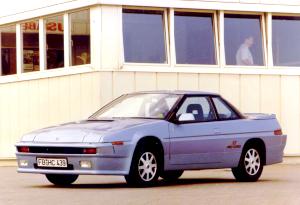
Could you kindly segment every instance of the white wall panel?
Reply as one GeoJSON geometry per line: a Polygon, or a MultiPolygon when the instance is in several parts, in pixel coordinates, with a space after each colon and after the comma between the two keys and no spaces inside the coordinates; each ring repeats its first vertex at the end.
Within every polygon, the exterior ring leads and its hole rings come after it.
{"type": "Polygon", "coordinates": [[[220,93],[231,102],[245,112],[275,113],[281,121],[284,133],[288,133],[288,142],[286,150],[286,154],[300,154],[300,82],[298,76],[260,75],[207,74],[164,73],[146,72],[124,72],[120,71],[110,72],[98,71],[96,72],[79,74],[28,81],[4,84],[0,84],[0,158],[10,157],[14,157],[15,149],[13,145],[23,134],[32,130],[68,121],[80,120],[96,111],[102,105],[124,93],[142,90],[146,90],[165,89],[170,90],[181,89],[211,91],[220,93]]]}
{"type": "Polygon", "coordinates": [[[240,76],[238,75],[231,75],[221,74],[220,77],[220,93],[223,97],[227,99],[237,107],[239,108],[240,106],[240,76]]]}
{"type": "Polygon", "coordinates": [[[281,124],[285,133],[289,136],[288,137],[286,149],[286,153],[290,154],[295,153],[300,154],[300,120],[299,116],[300,112],[300,85],[298,76],[282,76],[281,79],[281,124]]]}
{"type": "Polygon", "coordinates": [[[183,90],[198,90],[199,82],[199,76],[200,75],[196,74],[179,73],[178,76],[178,89],[183,90]]]}
{"type": "Polygon", "coordinates": [[[138,91],[144,91],[155,90],[156,88],[156,73],[144,72],[136,72],[135,75],[135,90],[138,91]]]}
{"type": "Polygon", "coordinates": [[[240,88],[240,108],[242,112],[250,113],[253,112],[260,112],[260,76],[258,75],[241,75],[240,82],[241,83],[240,88]]]}
{"type": "Polygon", "coordinates": [[[281,78],[280,76],[272,75],[262,75],[261,78],[261,87],[260,91],[261,93],[260,98],[260,102],[261,112],[267,113],[271,113],[276,114],[277,118],[281,121],[281,78]]]}
{"type": "Polygon", "coordinates": [[[220,89],[220,78],[219,74],[199,74],[199,90],[204,91],[215,92],[219,93],[220,89]]]}
{"type": "Polygon", "coordinates": [[[178,89],[178,78],[177,73],[157,73],[157,89],[160,90],[174,90],[178,89]]]}
{"type": "Polygon", "coordinates": [[[114,82],[113,89],[113,94],[114,98],[119,97],[120,95],[132,92],[136,91],[135,90],[135,77],[133,72],[114,72],[113,77],[113,84],[114,82]]]}

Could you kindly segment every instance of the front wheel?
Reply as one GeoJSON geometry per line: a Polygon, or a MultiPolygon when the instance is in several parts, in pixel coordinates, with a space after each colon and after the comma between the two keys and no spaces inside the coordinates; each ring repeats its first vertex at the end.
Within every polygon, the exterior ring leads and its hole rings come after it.
{"type": "Polygon", "coordinates": [[[237,181],[248,182],[252,182],[257,181],[260,177],[262,173],[263,169],[262,153],[261,150],[254,146],[249,146],[244,149],[238,167],[234,168],[232,168],[233,175],[234,175],[237,181]]]}
{"type": "Polygon", "coordinates": [[[129,174],[125,176],[125,178],[128,184],[134,186],[148,186],[155,185],[153,184],[157,181],[159,174],[159,170],[161,169],[160,164],[158,153],[153,149],[145,147],[142,147],[137,149],[134,155],[131,166],[129,174]]]}
{"type": "Polygon", "coordinates": [[[78,176],[78,175],[59,174],[46,174],[46,179],[47,177],[48,181],[55,185],[64,186],[70,185],[71,184],[77,180],[78,176]]]}

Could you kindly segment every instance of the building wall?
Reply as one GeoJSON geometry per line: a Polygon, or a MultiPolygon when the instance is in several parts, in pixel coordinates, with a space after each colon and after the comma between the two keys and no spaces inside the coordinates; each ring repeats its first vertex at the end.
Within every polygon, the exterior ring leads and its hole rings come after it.
{"type": "Polygon", "coordinates": [[[133,72],[111,71],[97,71],[87,73],[19,82],[4,84],[0,85],[1,98],[0,103],[0,158],[14,157],[14,143],[20,139],[21,135],[32,130],[65,122],[76,120],[84,119],[93,113],[102,105],[124,93],[143,90],[170,89],[202,90],[209,91],[218,92],[235,105],[243,112],[252,112],[275,113],[280,121],[284,132],[288,134],[288,141],[285,154],[299,154],[300,146],[299,130],[300,124],[300,76],[262,75],[218,74],[169,73],[158,72],[133,72]]]}
{"type": "MultiPolygon", "coordinates": [[[[13,16],[0,18],[0,23],[17,21],[25,18],[47,15],[47,12],[62,11],[72,4],[73,8],[91,5],[91,64],[80,68],[65,68],[54,71],[45,71],[34,73],[0,77],[0,159],[14,157],[15,150],[14,145],[24,133],[40,128],[65,122],[84,119],[93,113],[102,105],[124,93],[143,90],[172,89],[200,90],[218,92],[235,105],[243,112],[275,113],[288,137],[287,146],[284,152],[288,155],[300,155],[300,73],[296,70],[281,70],[277,68],[269,69],[242,68],[238,69],[219,67],[212,68],[203,66],[191,68],[179,67],[172,65],[132,65],[124,64],[122,57],[122,8],[119,4],[126,2],[132,5],[138,5],[151,2],[159,7],[162,1],[142,1],[138,0],[114,1],[88,1],[79,0],[75,1],[68,1],[56,10],[56,6],[27,13],[13,16]],[[117,6],[93,5],[101,2],[119,5],[117,6]]],[[[287,5],[292,4],[300,5],[300,1],[293,0],[287,1],[247,0],[219,0],[219,2],[241,3],[241,8],[248,3],[277,4],[287,5]]],[[[202,1],[188,1],[184,6],[191,7],[194,2],[211,3],[217,7],[222,5],[210,0],[202,1]]],[[[176,3],[182,4],[186,0],[166,0],[169,4],[176,3]]],[[[280,8],[287,10],[287,6],[280,8]]],[[[279,12],[280,7],[276,8],[279,12]]]]}

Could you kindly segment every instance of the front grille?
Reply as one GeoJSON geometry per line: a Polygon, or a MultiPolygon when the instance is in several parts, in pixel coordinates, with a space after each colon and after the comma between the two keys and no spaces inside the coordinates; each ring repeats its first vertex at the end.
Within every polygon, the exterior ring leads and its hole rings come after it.
{"type": "Polygon", "coordinates": [[[42,153],[59,154],[84,154],[84,148],[65,147],[39,147],[31,146],[33,147],[29,147],[29,153],[42,153]]]}

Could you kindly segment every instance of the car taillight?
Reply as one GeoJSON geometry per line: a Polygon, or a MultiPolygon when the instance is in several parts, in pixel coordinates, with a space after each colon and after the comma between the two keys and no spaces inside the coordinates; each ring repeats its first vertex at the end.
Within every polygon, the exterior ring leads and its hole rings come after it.
{"type": "Polygon", "coordinates": [[[97,149],[95,148],[84,148],[83,150],[83,154],[96,154],[97,153],[97,149]]]}
{"type": "Polygon", "coordinates": [[[30,152],[29,147],[23,146],[17,148],[18,152],[29,153],[30,152]]]}
{"type": "Polygon", "coordinates": [[[282,135],[282,131],[283,130],[279,129],[274,131],[274,135],[282,135]]]}

